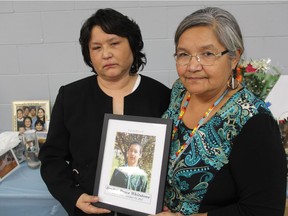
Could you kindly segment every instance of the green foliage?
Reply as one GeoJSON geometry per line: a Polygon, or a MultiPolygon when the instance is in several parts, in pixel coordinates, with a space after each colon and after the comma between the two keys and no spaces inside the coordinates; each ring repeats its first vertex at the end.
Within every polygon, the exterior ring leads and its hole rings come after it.
{"type": "Polygon", "coordinates": [[[265,100],[269,93],[271,91],[275,84],[278,80],[280,75],[279,74],[275,75],[276,74],[258,73],[244,73],[243,80],[244,85],[250,90],[258,97],[263,100],[265,100]]]}

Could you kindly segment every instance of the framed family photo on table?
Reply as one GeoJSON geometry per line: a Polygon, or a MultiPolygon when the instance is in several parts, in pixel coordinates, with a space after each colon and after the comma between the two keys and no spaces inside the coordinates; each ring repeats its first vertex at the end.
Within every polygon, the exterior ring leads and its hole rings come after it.
{"type": "Polygon", "coordinates": [[[12,117],[13,125],[12,123],[13,131],[18,131],[22,132],[26,130],[33,129],[37,131],[48,131],[50,119],[50,104],[48,100],[37,100],[33,101],[14,101],[12,104],[12,117]]]}
{"type": "Polygon", "coordinates": [[[94,188],[94,194],[100,198],[100,201],[94,204],[95,206],[109,209],[113,211],[139,216],[160,213],[163,209],[163,205],[165,184],[172,125],[172,120],[157,118],[123,115],[105,114],[104,118],[102,134],[94,188]]]}

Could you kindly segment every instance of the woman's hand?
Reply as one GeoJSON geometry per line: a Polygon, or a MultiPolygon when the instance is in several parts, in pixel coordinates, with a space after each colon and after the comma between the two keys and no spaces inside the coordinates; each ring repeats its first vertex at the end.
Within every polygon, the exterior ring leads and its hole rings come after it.
{"type": "Polygon", "coordinates": [[[76,207],[78,208],[87,214],[97,214],[110,213],[111,211],[106,209],[100,208],[95,207],[95,206],[91,204],[99,201],[99,198],[96,196],[92,196],[85,193],[83,193],[79,198],[76,203],[76,207]]]}

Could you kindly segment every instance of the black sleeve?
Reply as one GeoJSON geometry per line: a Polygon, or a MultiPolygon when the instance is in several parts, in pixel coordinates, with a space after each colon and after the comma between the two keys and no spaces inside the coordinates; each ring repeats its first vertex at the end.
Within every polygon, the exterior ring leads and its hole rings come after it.
{"type": "Polygon", "coordinates": [[[61,87],[57,96],[51,115],[51,119],[49,127],[49,130],[46,141],[40,149],[39,158],[41,161],[41,168],[40,170],[42,178],[46,184],[48,189],[53,196],[60,202],[67,212],[71,215],[74,213],[76,203],[79,197],[83,192],[80,187],[76,187],[75,183],[72,176],[71,169],[67,167],[70,165],[66,162],[70,160],[69,145],[69,133],[65,126],[64,119],[64,108],[63,104],[64,96],[64,89],[65,88],[61,87]]]}
{"type": "Polygon", "coordinates": [[[286,198],[286,185],[287,167],[285,151],[281,142],[279,128],[276,121],[270,116],[266,114],[258,114],[250,119],[242,129],[239,135],[235,140],[233,148],[230,157],[230,169],[236,186],[237,200],[234,204],[222,207],[212,211],[208,211],[208,216],[283,216],[284,214],[286,198]]]}

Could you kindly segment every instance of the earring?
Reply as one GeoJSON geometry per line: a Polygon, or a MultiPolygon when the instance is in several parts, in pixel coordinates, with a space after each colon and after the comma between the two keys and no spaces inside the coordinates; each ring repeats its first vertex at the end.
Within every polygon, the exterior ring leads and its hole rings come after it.
{"type": "Polygon", "coordinates": [[[233,76],[232,75],[231,82],[231,88],[234,89],[235,89],[235,80],[233,76]]]}
{"type": "Polygon", "coordinates": [[[228,87],[233,90],[237,88],[239,84],[239,82],[236,78],[236,81],[234,77],[235,75],[235,71],[237,70],[233,70],[232,73],[231,79],[228,83],[228,87]]]}

